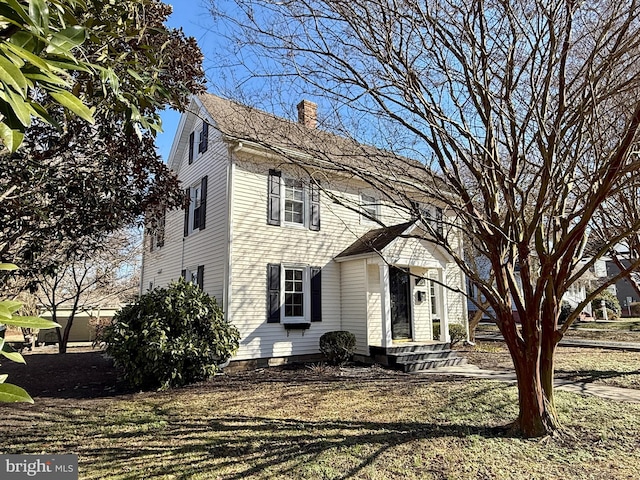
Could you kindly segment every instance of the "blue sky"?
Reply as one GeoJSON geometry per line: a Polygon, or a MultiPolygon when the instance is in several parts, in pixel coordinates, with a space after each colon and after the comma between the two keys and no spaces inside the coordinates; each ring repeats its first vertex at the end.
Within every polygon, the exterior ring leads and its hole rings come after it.
{"type": "MultiPolygon", "coordinates": [[[[165,2],[173,6],[173,12],[167,23],[169,27],[180,28],[181,26],[187,36],[193,36],[198,42],[205,56],[205,70],[206,66],[207,58],[211,53],[217,39],[215,35],[210,31],[209,26],[212,22],[203,2],[200,0],[165,0],[165,2]]],[[[168,110],[162,113],[163,132],[157,136],[156,144],[161,155],[167,160],[180,117],[180,113],[168,110]]]]}

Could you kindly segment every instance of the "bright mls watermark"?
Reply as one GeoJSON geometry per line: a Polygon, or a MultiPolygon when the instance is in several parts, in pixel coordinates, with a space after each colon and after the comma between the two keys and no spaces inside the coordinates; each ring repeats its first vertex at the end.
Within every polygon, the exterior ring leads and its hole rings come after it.
{"type": "Polygon", "coordinates": [[[42,479],[53,480],[78,480],[78,456],[74,454],[66,454],[64,455],[0,455],[0,478],[3,480],[42,479]]]}

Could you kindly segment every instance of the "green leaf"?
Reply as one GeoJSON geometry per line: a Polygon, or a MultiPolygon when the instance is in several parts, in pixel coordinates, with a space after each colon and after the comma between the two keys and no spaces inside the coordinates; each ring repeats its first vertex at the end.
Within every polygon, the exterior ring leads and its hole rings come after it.
{"type": "Polygon", "coordinates": [[[10,344],[5,342],[2,346],[0,353],[7,358],[12,361],[18,363],[26,364],[26,362],[21,354],[13,349],[10,344]]]}
{"type": "Polygon", "coordinates": [[[0,384],[4,383],[8,377],[8,374],[0,374],[0,384]]]}
{"type": "Polygon", "coordinates": [[[10,51],[18,55],[25,60],[42,70],[49,70],[50,68],[46,61],[37,55],[19,45],[12,42],[3,42],[0,47],[3,51],[10,51]]]}
{"type": "Polygon", "coordinates": [[[52,321],[46,320],[39,317],[23,316],[14,316],[9,320],[2,321],[6,324],[10,325],[28,328],[48,329],[53,328],[61,328],[61,325],[52,321]]]}
{"type": "Polygon", "coordinates": [[[12,129],[7,125],[3,122],[0,122],[0,138],[5,147],[12,153],[14,153],[22,143],[24,138],[24,134],[18,130],[12,129]]]}
{"type": "Polygon", "coordinates": [[[0,323],[3,323],[12,318],[12,313],[9,308],[5,307],[1,302],[0,304],[0,323]]]}
{"type": "Polygon", "coordinates": [[[92,124],[95,122],[92,114],[92,110],[82,103],[83,102],[68,91],[60,91],[58,92],[50,92],[51,96],[61,105],[85,120],[92,124]]]}
{"type": "Polygon", "coordinates": [[[41,84],[47,84],[56,85],[62,87],[66,87],[70,84],[67,81],[60,77],[52,74],[34,73],[29,73],[25,72],[25,78],[29,79],[41,84]]]}
{"type": "Polygon", "coordinates": [[[11,313],[15,313],[23,304],[22,302],[16,301],[5,300],[1,302],[0,303],[8,309],[11,313]]]}
{"type": "Polygon", "coordinates": [[[90,72],[91,70],[86,64],[81,62],[75,63],[65,62],[56,60],[56,61],[51,60],[47,63],[55,69],[63,73],[67,71],[72,71],[76,70],[79,71],[90,72]]]}
{"type": "Polygon", "coordinates": [[[0,271],[4,270],[5,271],[13,271],[18,269],[18,266],[14,265],[16,264],[6,263],[0,263],[0,271]]]}
{"type": "Polygon", "coordinates": [[[29,0],[29,17],[34,25],[40,28],[44,33],[48,32],[49,18],[49,11],[47,3],[43,0],[29,0]]]}
{"type": "Polygon", "coordinates": [[[51,38],[50,43],[46,49],[46,53],[54,53],[66,56],[70,54],[72,49],[82,44],[86,38],[86,31],[83,26],[76,25],[55,33],[51,38]]]}
{"type": "Polygon", "coordinates": [[[20,387],[11,384],[3,383],[0,386],[0,402],[8,403],[9,402],[23,402],[34,403],[33,399],[30,396],[25,390],[20,387]]]}
{"type": "Polygon", "coordinates": [[[3,56],[0,56],[0,81],[13,87],[22,97],[26,96],[27,81],[18,67],[17,67],[3,56]]]}
{"type": "Polygon", "coordinates": [[[12,7],[13,11],[19,15],[24,21],[30,25],[32,25],[32,22],[27,13],[27,12],[20,3],[16,0],[6,0],[6,3],[12,7]]]}

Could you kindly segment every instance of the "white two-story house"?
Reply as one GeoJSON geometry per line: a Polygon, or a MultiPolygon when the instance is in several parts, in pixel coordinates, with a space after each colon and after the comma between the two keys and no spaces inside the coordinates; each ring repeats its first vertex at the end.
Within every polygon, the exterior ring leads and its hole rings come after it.
{"type": "MultiPolygon", "coordinates": [[[[355,334],[357,340],[356,355],[363,360],[371,355],[372,347],[387,349],[399,343],[424,344],[434,342],[433,323],[439,322],[446,342],[449,323],[467,324],[466,297],[442,286],[449,285],[460,292],[465,290],[465,277],[442,249],[426,238],[419,224],[384,199],[379,190],[320,161],[310,161],[308,150],[297,152],[291,137],[304,144],[309,132],[317,133],[315,104],[303,100],[299,106],[299,119],[295,123],[206,93],[194,99],[189,110],[182,116],[168,162],[184,186],[189,208],[167,212],[160,231],[148,238],[143,258],[142,291],[166,285],[182,276],[198,284],[222,305],[227,319],[241,331],[241,346],[233,360],[257,360],[269,364],[319,354],[319,337],[327,331],[346,330],[355,334]]],[[[325,139],[331,140],[336,162],[354,162],[341,148],[341,140],[324,132],[325,139]]],[[[424,205],[438,215],[444,214],[436,205],[424,205]]]]}

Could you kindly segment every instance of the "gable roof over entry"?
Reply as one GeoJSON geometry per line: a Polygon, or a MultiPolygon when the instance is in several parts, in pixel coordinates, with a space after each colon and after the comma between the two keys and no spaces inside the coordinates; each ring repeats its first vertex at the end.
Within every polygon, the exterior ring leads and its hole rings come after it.
{"type": "Polygon", "coordinates": [[[361,258],[373,258],[377,257],[389,264],[395,265],[414,266],[429,268],[443,268],[453,260],[440,248],[434,243],[426,239],[428,235],[414,220],[397,225],[373,230],[366,233],[334,258],[338,262],[361,258]]]}

